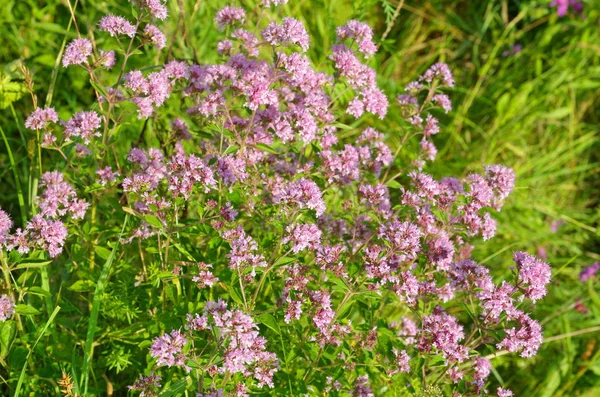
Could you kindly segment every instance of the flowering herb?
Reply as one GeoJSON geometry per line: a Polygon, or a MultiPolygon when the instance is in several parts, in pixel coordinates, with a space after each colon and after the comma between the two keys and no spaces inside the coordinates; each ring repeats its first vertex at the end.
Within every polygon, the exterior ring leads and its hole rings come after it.
{"type": "MultiPolygon", "coordinates": [[[[435,63],[406,85],[393,104],[378,84],[376,72],[368,63],[378,49],[371,27],[354,19],[335,29],[336,38],[324,66],[317,68],[309,57],[316,44],[299,18],[264,19],[231,4],[216,12],[213,22],[222,39],[215,47],[221,61],[210,65],[175,59],[159,65],[134,68],[128,62],[139,51],[161,51],[171,39],[159,24],[169,15],[166,0],[133,0],[134,17],[106,15],[97,23],[99,34],[121,44],[120,50],[100,49],[87,38],[73,39],[65,49],[62,66],[81,65],[89,72],[97,102],[59,123],[55,108],[36,108],[24,123],[62,161],[52,168],[41,157],[29,219],[15,229],[9,215],[0,209],[0,242],[3,254],[47,260],[46,266],[64,266],[64,279],[85,278],[70,285],[68,291],[84,291],[97,276],[95,266],[105,264],[93,298],[82,369],[85,380],[96,348],[119,369],[129,359],[124,345],[111,352],[94,327],[100,315],[111,321],[128,321],[118,335],[148,368],[128,380],[129,389],[147,397],[178,385],[202,396],[271,394],[373,396],[390,383],[423,385],[423,393],[453,392],[484,396],[493,364],[487,357],[503,349],[530,358],[542,344],[542,327],[529,313],[551,282],[551,265],[525,252],[515,252],[513,276],[495,281],[489,268],[472,256],[473,244],[493,238],[498,228],[493,214],[502,210],[516,184],[514,171],[494,163],[461,177],[428,174],[426,165],[437,157],[436,142],[445,125],[436,116],[452,112],[453,73],[446,63],[435,63]],[[391,111],[403,115],[402,145],[390,148],[388,137],[398,131],[379,132],[373,127],[391,111]],[[106,294],[122,295],[131,301],[106,299],[103,289],[107,277],[115,278],[106,294]],[[404,154],[400,149],[409,140],[415,140],[417,152],[404,154]],[[145,127],[134,134],[129,126],[141,119],[145,127]],[[109,71],[120,70],[116,84],[109,71]],[[140,316],[151,325],[141,327],[140,316]]],[[[0,317],[4,322],[14,314],[13,297],[2,295],[0,317]]],[[[284,1],[263,0],[257,12],[271,16],[284,1]]],[[[512,396],[510,389],[497,388],[497,396],[512,396]]],[[[581,278],[590,278],[597,269],[583,271],[581,278]]]]}

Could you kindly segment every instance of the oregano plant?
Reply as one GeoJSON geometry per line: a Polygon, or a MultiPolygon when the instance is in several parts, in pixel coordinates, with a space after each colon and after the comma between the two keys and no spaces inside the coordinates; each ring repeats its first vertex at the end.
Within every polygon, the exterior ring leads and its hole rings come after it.
{"type": "MultiPolygon", "coordinates": [[[[475,242],[495,237],[494,213],[501,210],[515,185],[515,173],[504,165],[490,164],[467,176],[436,178],[426,172],[428,162],[436,161],[436,136],[443,128],[436,115],[453,111],[450,96],[455,83],[450,66],[442,62],[431,65],[390,102],[369,62],[378,49],[371,27],[354,19],[336,29],[336,43],[329,49],[328,64],[313,65],[310,52],[315,45],[300,19],[282,15],[286,0],[263,0],[253,11],[228,4],[214,15],[214,26],[222,36],[215,49],[220,61],[210,64],[172,57],[162,64],[141,66],[134,61],[142,51],[167,51],[170,40],[160,29],[168,14],[165,0],[135,0],[130,15],[106,15],[97,22],[93,35],[81,32],[65,46],[60,65],[88,73],[94,103],[66,116],[54,107],[35,107],[24,123],[36,146],[31,174],[32,198],[22,225],[13,225],[12,216],[0,209],[0,256],[4,275],[0,305],[0,319],[14,336],[40,321],[55,332],[46,351],[64,374],[57,382],[63,395],[100,395],[108,388],[133,395],[247,396],[251,395],[354,396],[397,395],[434,396],[513,396],[509,389],[489,387],[490,357],[502,350],[528,357],[535,355],[542,341],[542,326],[529,314],[534,304],[545,296],[551,266],[527,252],[515,252],[511,278],[499,280],[472,253],[475,242]],[[391,112],[401,113],[405,122],[388,131],[377,131],[377,122],[391,112]],[[401,137],[395,147],[387,146],[391,135],[401,137]]],[[[16,372],[15,392],[22,392],[23,380],[36,372],[25,364],[16,372]]],[[[35,337],[20,342],[32,350],[35,337]]]]}

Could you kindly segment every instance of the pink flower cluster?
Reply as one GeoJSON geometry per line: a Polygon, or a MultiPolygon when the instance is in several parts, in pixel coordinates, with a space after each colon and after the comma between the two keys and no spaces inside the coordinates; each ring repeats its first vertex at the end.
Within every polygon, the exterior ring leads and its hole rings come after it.
{"type": "Polygon", "coordinates": [[[258,383],[258,387],[268,386],[273,387],[273,376],[278,368],[278,361],[275,354],[266,351],[267,340],[259,335],[258,326],[250,316],[239,310],[233,310],[227,309],[227,305],[224,301],[220,300],[216,302],[207,302],[202,317],[198,314],[188,314],[186,328],[192,332],[207,331],[218,329],[216,342],[219,349],[219,354],[223,359],[222,365],[219,369],[220,372],[241,373],[246,377],[251,376],[255,378],[258,383]]]}
{"type": "Polygon", "coordinates": [[[98,137],[102,135],[98,130],[101,125],[101,120],[98,114],[94,111],[81,111],[74,114],[73,117],[66,122],[62,122],[65,136],[69,139],[73,137],[78,137],[82,139],[85,144],[89,144],[92,136],[98,137]]]}
{"type": "Polygon", "coordinates": [[[131,38],[135,37],[136,31],[136,26],[132,24],[123,17],[110,15],[104,17],[99,21],[98,25],[99,29],[108,33],[114,37],[120,35],[125,35],[131,38]]]}
{"type": "Polygon", "coordinates": [[[315,211],[317,217],[320,217],[326,211],[326,206],[322,196],[322,192],[315,182],[306,178],[301,178],[296,181],[286,183],[280,178],[271,189],[273,196],[273,200],[275,203],[290,204],[294,204],[299,208],[307,208],[315,211]]]}
{"type": "Polygon", "coordinates": [[[557,12],[558,17],[562,17],[566,15],[571,8],[575,14],[581,14],[583,11],[583,6],[584,6],[582,2],[578,0],[554,0],[550,2],[550,6],[557,8],[556,12],[557,12]]]}
{"type": "Polygon", "coordinates": [[[58,256],[62,251],[68,233],[66,227],[62,221],[49,219],[39,214],[33,217],[27,224],[24,230],[18,227],[13,235],[9,236],[5,244],[7,250],[11,250],[16,249],[19,253],[24,254],[28,253],[31,249],[39,249],[46,250],[52,258],[58,256]]]}
{"type": "Polygon", "coordinates": [[[25,127],[34,130],[38,130],[45,129],[49,123],[56,123],[58,120],[58,115],[55,110],[51,106],[46,108],[36,108],[28,117],[25,122],[25,127]]]}
{"type": "Polygon", "coordinates": [[[422,75],[416,80],[409,83],[405,88],[405,94],[402,94],[397,97],[397,102],[401,105],[403,114],[410,124],[416,128],[423,136],[420,144],[421,148],[420,158],[416,162],[420,165],[425,161],[433,161],[437,154],[437,149],[431,138],[440,132],[439,120],[430,113],[424,111],[439,107],[446,113],[452,111],[452,106],[450,98],[445,94],[439,92],[438,89],[444,87],[454,88],[454,79],[452,73],[447,65],[443,63],[437,63],[432,66],[422,75]],[[427,89],[429,93],[422,104],[419,98],[420,92],[427,89]]]}
{"type": "Polygon", "coordinates": [[[187,343],[187,338],[178,329],[170,333],[159,337],[154,340],[150,349],[151,356],[157,359],[157,365],[177,366],[185,368],[188,372],[192,369],[185,364],[186,357],[183,350],[187,343]]]}
{"type": "Polygon", "coordinates": [[[13,299],[10,295],[4,294],[0,296],[0,322],[5,321],[12,317],[15,311],[15,304],[13,299]]]}
{"type": "Polygon", "coordinates": [[[258,245],[239,225],[237,228],[224,231],[222,237],[229,242],[231,246],[231,250],[227,255],[229,262],[229,266],[231,269],[243,271],[249,268],[252,269],[252,275],[257,267],[266,267],[267,263],[262,255],[255,253],[258,249],[258,245]]]}
{"type": "Polygon", "coordinates": [[[246,16],[244,9],[242,8],[226,6],[218,11],[214,20],[222,30],[226,25],[243,24],[246,16]]]}
{"type": "Polygon", "coordinates": [[[278,24],[274,22],[270,23],[268,27],[263,30],[261,34],[264,40],[271,45],[276,46],[287,43],[291,44],[295,44],[301,47],[305,53],[309,47],[309,36],[302,22],[292,18],[284,18],[282,23],[278,24]]]}
{"type": "Polygon", "coordinates": [[[361,53],[367,57],[371,56],[377,51],[377,47],[373,41],[373,31],[367,24],[354,20],[350,20],[346,25],[337,28],[337,36],[339,40],[348,39],[355,40],[361,53]]]}
{"type": "Polygon", "coordinates": [[[166,20],[168,13],[167,5],[166,7],[167,0],[129,0],[138,6],[142,10],[149,13],[153,17],[162,20],[166,20]]]}
{"type": "Polygon", "coordinates": [[[124,86],[131,91],[130,101],[134,103],[139,108],[138,113],[138,118],[142,119],[153,115],[156,107],[161,107],[169,97],[172,89],[171,80],[166,70],[158,72],[153,72],[146,76],[139,70],[129,72],[124,77],[125,82],[124,86]]]}
{"type": "MultiPolygon", "coordinates": [[[[375,71],[361,62],[356,56],[354,51],[349,47],[343,44],[339,44],[333,47],[333,54],[329,57],[334,63],[336,69],[340,76],[344,78],[350,88],[354,89],[357,94],[350,102],[347,109],[347,113],[358,119],[366,112],[378,115],[380,119],[383,119],[387,113],[389,105],[387,97],[377,86],[375,71]]],[[[351,20],[350,27],[346,26],[342,27],[341,33],[351,31],[354,26],[351,20]]],[[[365,49],[365,42],[361,40],[359,46],[359,51],[371,50],[369,46],[365,49]]],[[[348,36],[338,33],[338,37],[343,38],[348,36]]],[[[363,37],[371,37],[363,31],[362,33],[363,37]]],[[[370,52],[366,52],[367,56],[372,54],[370,52]]]]}
{"type": "Polygon", "coordinates": [[[0,208],[0,245],[4,243],[13,225],[12,219],[10,217],[5,211],[0,208]]]}
{"type": "Polygon", "coordinates": [[[44,190],[38,202],[41,213],[36,215],[29,221],[24,229],[17,228],[12,235],[8,234],[12,223],[4,211],[0,210],[0,244],[3,244],[8,251],[15,249],[22,254],[26,254],[32,249],[39,249],[46,250],[53,259],[62,252],[67,236],[67,229],[63,221],[68,214],[73,219],[82,219],[90,204],[78,198],[75,190],[69,183],[65,181],[62,173],[56,171],[43,173],[39,186],[44,190]]]}
{"type": "Polygon", "coordinates": [[[127,388],[135,391],[140,391],[140,396],[143,397],[149,396],[153,396],[157,394],[158,390],[161,386],[160,381],[161,377],[152,373],[148,376],[140,375],[139,379],[132,385],[127,388]]]}
{"type": "Polygon", "coordinates": [[[92,55],[92,44],[90,40],[83,38],[78,38],[69,43],[66,48],[63,56],[62,63],[63,67],[67,67],[70,65],[79,65],[87,63],[87,58],[92,55]]]}
{"type": "Polygon", "coordinates": [[[39,206],[43,216],[50,218],[62,217],[69,214],[75,219],[82,219],[90,204],[78,198],[75,189],[64,179],[64,175],[57,171],[44,173],[41,178],[40,186],[44,189],[39,204],[39,206]]]}

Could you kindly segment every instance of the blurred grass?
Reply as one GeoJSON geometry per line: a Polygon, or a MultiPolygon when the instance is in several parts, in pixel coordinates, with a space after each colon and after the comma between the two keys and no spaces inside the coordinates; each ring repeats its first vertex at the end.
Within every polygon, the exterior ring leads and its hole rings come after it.
{"type": "MultiPolygon", "coordinates": [[[[586,19],[575,16],[557,17],[546,1],[506,0],[473,1],[435,0],[425,2],[405,0],[389,33],[372,65],[379,71],[380,83],[392,100],[406,84],[436,61],[447,62],[455,72],[456,88],[450,93],[455,109],[448,115],[440,115],[444,126],[436,141],[440,149],[438,159],[425,170],[439,177],[479,172],[484,164],[501,163],[515,168],[518,185],[498,218],[498,236],[486,245],[478,244],[473,256],[490,266],[498,277],[509,274],[513,250],[545,251],[555,273],[548,297],[538,305],[535,317],[545,322],[545,336],[555,336],[600,325],[600,308],[597,284],[583,285],[577,280],[581,268],[600,258],[599,231],[599,169],[600,34],[598,28],[600,9],[586,2],[586,19]],[[577,297],[582,298],[590,313],[584,314],[572,310],[577,297]],[[515,43],[524,46],[520,53],[503,56],[515,43]],[[555,234],[549,226],[554,221],[565,222],[555,234]]],[[[94,96],[82,70],[54,68],[65,39],[75,38],[65,0],[3,0],[0,9],[0,40],[0,62],[4,71],[2,85],[23,80],[14,61],[22,61],[33,74],[37,96],[42,107],[51,99],[63,115],[89,106],[94,96]],[[54,80],[55,91],[47,92],[54,80]]],[[[594,342],[597,332],[566,337],[545,344],[536,358],[521,361],[509,354],[493,360],[500,382],[520,395],[550,396],[569,395],[600,396],[600,347],[594,342]]],[[[395,0],[321,0],[306,2],[292,1],[280,9],[280,15],[302,16],[312,37],[311,56],[317,64],[327,65],[328,50],[335,39],[335,27],[354,17],[372,24],[378,38],[388,28],[398,4],[395,0]]],[[[174,37],[172,56],[204,63],[215,61],[215,43],[221,35],[211,21],[222,1],[170,1],[171,18],[162,26],[174,37]],[[179,14],[178,4],[183,5],[184,33],[174,34],[179,14]]],[[[13,171],[16,166],[26,182],[32,155],[27,143],[33,138],[19,127],[32,108],[31,99],[18,92],[22,98],[14,103],[14,112],[7,108],[0,110],[0,121],[15,159],[10,158],[6,149],[0,151],[0,177],[4,186],[15,186],[13,171]]],[[[130,15],[130,6],[126,0],[79,0],[76,11],[83,32],[93,32],[92,26],[106,13],[130,15]]],[[[386,120],[375,125],[388,134],[392,147],[400,140],[401,115],[392,109],[386,120]]],[[[0,205],[17,218],[21,210],[16,191],[4,189],[0,194],[0,205]]],[[[138,66],[157,64],[165,60],[166,52],[138,59],[138,66]]],[[[241,4],[251,9],[255,1],[241,0],[241,4]]],[[[98,45],[106,44],[99,36],[98,45]]]]}

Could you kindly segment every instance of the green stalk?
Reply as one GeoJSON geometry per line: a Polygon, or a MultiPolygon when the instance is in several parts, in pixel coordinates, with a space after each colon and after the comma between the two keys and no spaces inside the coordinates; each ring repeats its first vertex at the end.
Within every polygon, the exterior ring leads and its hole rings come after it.
{"type": "Polygon", "coordinates": [[[51,324],[61,308],[60,306],[57,306],[51,314],[49,318],[44,327],[40,333],[33,346],[29,351],[19,377],[18,383],[15,392],[14,397],[18,397],[20,394],[24,379],[25,375],[25,371],[31,355],[40,340],[51,324]]]}
{"type": "Polygon", "coordinates": [[[48,315],[50,316],[53,310],[52,308],[52,304],[50,288],[48,268],[50,266],[42,266],[41,268],[40,266],[41,281],[42,289],[43,289],[49,293],[44,297],[44,298],[47,311],[48,315]]]}
{"type": "Polygon", "coordinates": [[[120,239],[123,234],[129,218],[129,214],[126,214],[122,229],[117,242],[103,266],[101,273],[96,285],[88,327],[84,351],[84,355],[82,367],[80,384],[83,388],[83,396],[87,395],[89,382],[89,373],[93,356],[93,348],[94,336],[98,318],[102,296],[103,296],[106,285],[112,264],[114,260],[120,239]]]}
{"type": "Polygon", "coordinates": [[[24,226],[27,218],[25,203],[24,199],[23,192],[14,157],[7,138],[3,129],[0,126],[0,132],[6,147],[9,160],[12,169],[16,187],[17,191],[18,200],[21,213],[21,219],[24,226]]]}

